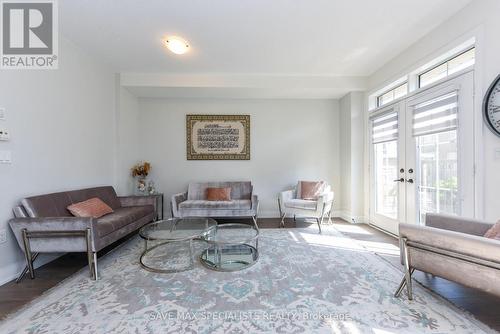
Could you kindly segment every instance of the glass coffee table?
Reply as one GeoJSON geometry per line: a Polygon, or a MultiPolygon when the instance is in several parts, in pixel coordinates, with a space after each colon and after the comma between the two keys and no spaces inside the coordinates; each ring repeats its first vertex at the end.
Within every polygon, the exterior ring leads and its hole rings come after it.
{"type": "Polygon", "coordinates": [[[238,271],[249,267],[253,265],[257,262],[259,257],[258,246],[259,228],[255,225],[250,225],[238,223],[228,223],[226,224],[216,225],[210,228],[210,232],[206,234],[204,241],[208,243],[208,247],[201,253],[200,258],[201,263],[207,268],[218,271],[238,271]]]}
{"type": "Polygon", "coordinates": [[[140,263],[141,267],[149,271],[157,273],[171,273],[180,272],[192,269],[194,267],[193,254],[193,241],[212,239],[211,234],[215,233],[217,224],[216,220],[209,218],[174,218],[153,222],[142,227],[139,232],[140,237],[145,240],[145,249],[140,258],[140,263]]]}

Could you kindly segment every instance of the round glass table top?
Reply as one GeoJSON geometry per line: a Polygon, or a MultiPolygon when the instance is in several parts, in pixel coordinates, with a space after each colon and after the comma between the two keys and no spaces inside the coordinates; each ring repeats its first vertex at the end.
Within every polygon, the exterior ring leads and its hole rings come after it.
{"type": "Polygon", "coordinates": [[[153,222],[141,228],[139,234],[143,239],[150,240],[175,241],[190,240],[200,238],[205,239],[206,234],[207,234],[217,226],[217,222],[213,219],[210,218],[194,217],[188,218],[172,218],[153,222]]]}

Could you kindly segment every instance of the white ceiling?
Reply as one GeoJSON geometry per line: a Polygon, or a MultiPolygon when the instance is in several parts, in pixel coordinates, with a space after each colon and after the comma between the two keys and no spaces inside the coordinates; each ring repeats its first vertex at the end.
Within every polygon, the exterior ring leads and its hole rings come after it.
{"type": "Polygon", "coordinates": [[[368,76],[420,38],[465,6],[470,0],[246,0],[68,0],[60,0],[59,11],[61,32],[68,39],[113,66],[117,72],[188,74],[257,75],[330,76],[368,76]],[[161,38],[167,35],[180,35],[191,43],[190,53],[181,56],[172,54],[162,46],[161,38]]]}

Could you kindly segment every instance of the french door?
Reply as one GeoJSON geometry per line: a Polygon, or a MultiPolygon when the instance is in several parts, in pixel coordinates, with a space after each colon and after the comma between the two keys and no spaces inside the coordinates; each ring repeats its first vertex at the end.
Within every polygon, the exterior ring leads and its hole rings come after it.
{"type": "Polygon", "coordinates": [[[370,176],[370,222],[375,225],[393,234],[398,234],[398,223],[425,224],[425,213],[433,212],[474,217],[474,197],[473,114],[473,71],[449,80],[441,84],[417,93],[406,99],[376,110],[370,117],[371,137],[370,176]]]}

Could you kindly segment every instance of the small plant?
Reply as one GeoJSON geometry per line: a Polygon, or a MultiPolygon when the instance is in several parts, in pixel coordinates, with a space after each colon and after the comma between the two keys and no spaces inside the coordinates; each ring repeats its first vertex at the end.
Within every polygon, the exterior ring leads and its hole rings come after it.
{"type": "Polygon", "coordinates": [[[151,164],[148,162],[145,162],[137,164],[131,169],[132,173],[132,176],[135,177],[141,177],[143,178],[148,176],[151,169],[151,164]]]}

